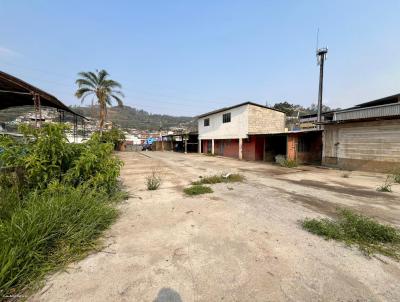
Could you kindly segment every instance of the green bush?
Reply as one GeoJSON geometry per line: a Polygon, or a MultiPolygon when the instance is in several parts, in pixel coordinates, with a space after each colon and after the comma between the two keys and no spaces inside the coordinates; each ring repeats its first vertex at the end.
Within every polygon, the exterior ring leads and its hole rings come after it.
{"type": "Polygon", "coordinates": [[[356,245],[364,252],[369,255],[369,254],[380,253],[394,258],[400,261],[400,232],[397,228],[387,225],[382,224],[370,218],[346,209],[340,209],[338,212],[338,218],[334,220],[332,219],[305,219],[302,223],[303,228],[315,234],[323,237],[327,239],[333,239],[344,242],[350,245],[356,245]]]}
{"type": "Polygon", "coordinates": [[[24,185],[32,189],[45,189],[49,183],[56,181],[69,185],[77,186],[83,183],[89,183],[94,187],[103,188],[106,192],[111,193],[117,184],[117,180],[122,163],[119,159],[112,155],[113,147],[112,143],[104,143],[100,134],[94,134],[91,139],[82,144],[74,144],[68,143],[65,133],[66,126],[58,124],[46,124],[37,129],[24,126],[20,128],[24,135],[24,140],[21,142],[9,137],[0,138],[0,148],[3,150],[0,154],[0,161],[7,167],[23,167],[25,179],[24,185]]]}
{"type": "Polygon", "coordinates": [[[193,185],[189,187],[184,189],[184,192],[185,194],[190,196],[203,194],[212,193],[213,191],[210,187],[201,185],[193,185]]]}
{"type": "Polygon", "coordinates": [[[86,143],[82,145],[79,156],[71,163],[71,167],[65,174],[62,182],[76,186],[83,183],[89,184],[93,187],[103,188],[108,193],[112,193],[113,190],[117,185],[120,169],[123,163],[112,154],[113,148],[112,144],[106,143],[101,143],[97,136],[95,136],[86,143]]]}
{"type": "Polygon", "coordinates": [[[46,124],[39,128],[33,128],[23,125],[19,128],[24,135],[24,139],[22,141],[9,137],[4,138],[0,140],[0,148],[4,150],[0,154],[0,161],[7,167],[23,167],[26,178],[25,185],[31,188],[44,188],[52,181],[56,179],[60,181],[62,176],[70,166],[72,151],[64,133],[67,128],[63,125],[46,124]]]}
{"type": "Polygon", "coordinates": [[[296,160],[286,159],[287,158],[283,155],[277,155],[275,158],[276,163],[277,163],[283,167],[289,168],[293,168],[298,166],[298,164],[296,160]]]}
{"type": "MultiPolygon", "coordinates": [[[[95,190],[82,187],[75,188],[60,186],[40,192],[32,192],[23,201],[24,205],[16,207],[0,220],[0,292],[2,296],[22,290],[43,278],[45,274],[58,268],[71,261],[79,258],[96,245],[96,240],[99,236],[115,219],[117,215],[116,209],[107,201],[108,197],[95,191],[95,190]]],[[[15,201],[15,196],[10,196],[6,204],[15,201]]]]}
{"type": "Polygon", "coordinates": [[[22,290],[28,290],[47,273],[81,257],[96,245],[98,236],[115,220],[117,213],[113,203],[124,197],[120,189],[118,178],[122,162],[114,156],[112,143],[104,143],[99,134],[96,134],[84,144],[69,144],[65,135],[66,126],[56,124],[46,124],[38,129],[22,126],[20,129],[24,135],[22,139],[0,136],[0,163],[7,172],[0,175],[0,296],[18,293],[22,290]]]}
{"type": "Polygon", "coordinates": [[[100,134],[101,142],[107,143],[111,143],[114,147],[114,149],[116,149],[118,145],[125,141],[126,138],[125,135],[121,129],[114,127],[112,129],[107,131],[103,131],[101,135],[100,134]]]}

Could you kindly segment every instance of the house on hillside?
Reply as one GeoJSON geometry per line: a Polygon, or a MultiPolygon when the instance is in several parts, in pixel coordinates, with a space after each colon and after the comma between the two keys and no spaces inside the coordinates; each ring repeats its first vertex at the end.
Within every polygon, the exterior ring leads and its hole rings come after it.
{"type": "Polygon", "coordinates": [[[400,167],[400,94],[391,96],[363,103],[351,108],[346,109],[333,112],[331,120],[324,122],[323,149],[323,164],[350,170],[364,170],[382,172],[387,172],[396,167],[400,167]]]}
{"type": "Polygon", "coordinates": [[[246,102],[237,105],[220,109],[210,112],[198,116],[199,150],[200,153],[208,153],[235,158],[253,160],[263,160],[264,156],[264,147],[265,139],[263,134],[283,132],[285,128],[285,115],[283,112],[258,104],[250,102],[246,102]]]}

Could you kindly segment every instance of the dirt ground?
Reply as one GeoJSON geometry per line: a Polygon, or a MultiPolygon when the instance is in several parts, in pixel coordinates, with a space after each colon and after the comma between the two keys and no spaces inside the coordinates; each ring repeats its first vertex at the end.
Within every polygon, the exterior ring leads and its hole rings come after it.
{"type": "Polygon", "coordinates": [[[121,205],[121,215],[106,236],[104,249],[71,266],[68,270],[50,277],[43,289],[33,296],[29,301],[154,301],[158,302],[207,301],[400,301],[400,264],[382,256],[369,259],[354,248],[349,248],[338,242],[324,240],[303,230],[297,221],[307,217],[319,217],[332,215],[338,206],[345,206],[362,212],[385,222],[400,226],[400,186],[393,186],[394,193],[379,193],[374,189],[385,180],[385,175],[351,171],[349,178],[344,178],[341,171],[310,167],[287,169],[268,164],[193,154],[180,154],[169,152],[126,152],[119,155],[125,163],[122,173],[123,180],[132,197],[121,205]],[[247,178],[243,183],[213,185],[214,193],[196,197],[186,197],[181,190],[201,175],[211,175],[223,172],[240,172],[247,178]],[[146,191],[145,179],[153,169],[162,174],[163,182],[158,191],[146,191]]]}

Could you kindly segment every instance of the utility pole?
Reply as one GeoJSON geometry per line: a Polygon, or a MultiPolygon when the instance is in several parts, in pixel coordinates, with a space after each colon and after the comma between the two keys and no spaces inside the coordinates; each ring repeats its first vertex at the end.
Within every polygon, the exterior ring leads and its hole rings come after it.
{"type": "Polygon", "coordinates": [[[317,117],[317,123],[318,121],[317,129],[321,129],[321,125],[320,124],[322,120],[322,107],[323,87],[323,82],[324,66],[324,62],[325,62],[328,50],[327,48],[318,48],[316,52],[318,65],[320,66],[319,87],[318,99],[318,103],[317,110],[318,108],[317,117]]]}
{"type": "Polygon", "coordinates": [[[159,130],[160,132],[161,146],[161,151],[164,151],[163,139],[162,132],[162,122],[160,119],[160,126],[159,130]]]}

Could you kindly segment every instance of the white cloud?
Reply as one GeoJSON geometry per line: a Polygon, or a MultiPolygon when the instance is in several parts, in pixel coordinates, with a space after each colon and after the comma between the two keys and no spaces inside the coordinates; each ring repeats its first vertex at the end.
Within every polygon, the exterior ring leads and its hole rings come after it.
{"type": "Polygon", "coordinates": [[[4,57],[17,56],[21,56],[21,54],[15,51],[5,47],[0,46],[0,57],[4,57]]]}

